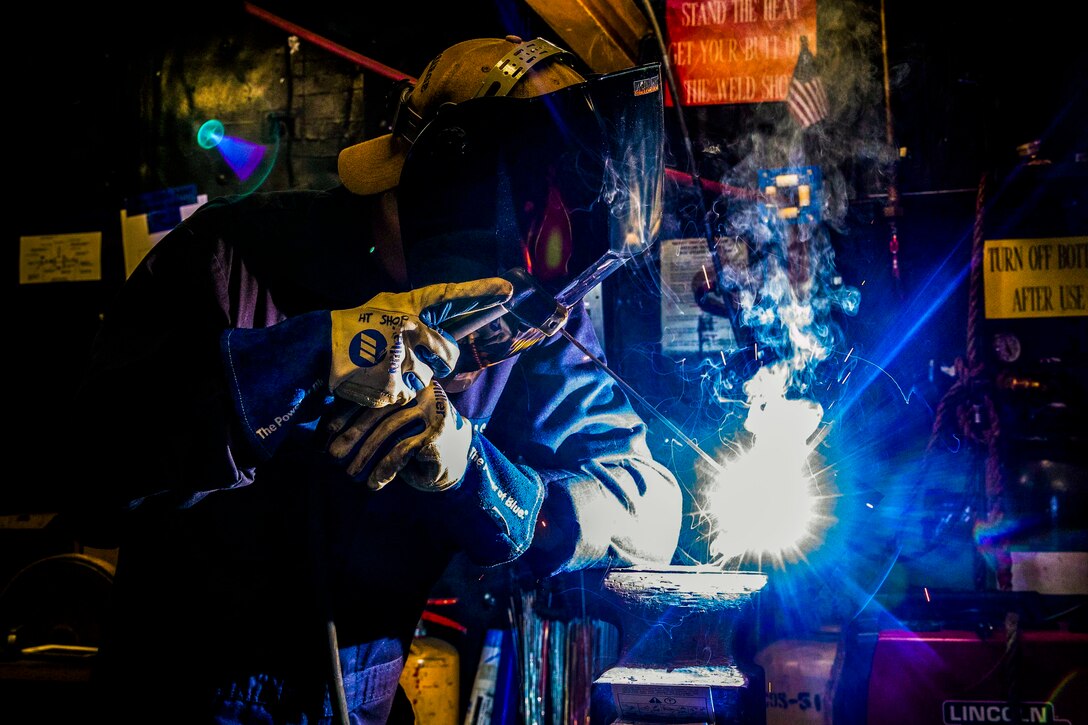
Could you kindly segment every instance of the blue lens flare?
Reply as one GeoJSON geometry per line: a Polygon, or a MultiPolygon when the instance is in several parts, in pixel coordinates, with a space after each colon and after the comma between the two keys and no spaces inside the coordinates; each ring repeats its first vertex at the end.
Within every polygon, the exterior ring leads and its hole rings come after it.
{"type": "Polygon", "coordinates": [[[257,168],[265,156],[266,151],[264,146],[238,138],[228,136],[224,136],[218,147],[224,159],[241,181],[247,180],[257,168]]]}
{"type": "Polygon", "coordinates": [[[208,150],[217,149],[224,160],[238,179],[243,182],[250,182],[249,187],[250,191],[261,185],[271,171],[278,150],[279,140],[277,133],[272,147],[227,134],[224,124],[219,119],[209,119],[201,125],[196,134],[197,142],[200,147],[208,150]]]}

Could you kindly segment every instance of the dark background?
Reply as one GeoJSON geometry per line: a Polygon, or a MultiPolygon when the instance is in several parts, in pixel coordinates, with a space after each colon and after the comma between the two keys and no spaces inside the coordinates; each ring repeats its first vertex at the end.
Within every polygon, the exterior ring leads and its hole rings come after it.
{"type": "MultiPolygon", "coordinates": [[[[836,319],[859,364],[835,420],[836,469],[847,496],[821,566],[832,582],[853,581],[861,594],[843,597],[801,583],[805,606],[796,608],[814,618],[847,616],[880,588],[895,590],[896,576],[968,590],[977,586],[970,527],[932,539],[933,522],[963,507],[962,494],[977,485],[978,455],[926,459],[938,410],[974,333],[981,341],[989,385],[1005,373],[1041,384],[1034,398],[1006,396],[1005,459],[1014,475],[1046,459],[1067,467],[1071,497],[1062,501],[1063,545],[1084,550],[1086,317],[974,324],[969,273],[974,226],[981,219],[987,238],[1087,235],[1088,63],[1080,20],[1059,4],[1002,7],[992,3],[891,0],[883,9],[877,1],[821,1],[818,6],[818,43],[832,102],[831,115],[806,146],[839,183],[830,238],[843,283],[862,292],[859,314],[836,319]],[[991,336],[1009,330],[1022,338],[1025,354],[1016,368],[1000,368],[989,356],[991,336]],[[886,547],[909,529],[914,538],[895,574],[886,547]],[[853,514],[875,489],[886,498],[877,522],[853,514]],[[1036,141],[1039,164],[1026,164],[1017,147],[1036,141]],[[898,275],[893,273],[892,234],[898,239],[898,275]],[[891,209],[888,192],[897,191],[901,203],[891,209]]],[[[392,80],[304,40],[292,53],[287,34],[231,2],[209,8],[173,4],[124,11],[91,3],[65,8],[40,3],[25,7],[9,38],[9,120],[11,249],[18,250],[17,236],[102,231],[103,280],[21,286],[12,273],[15,324],[11,464],[0,498],[0,516],[54,511],[59,490],[94,485],[64,453],[71,440],[96,422],[96,411],[74,409],[69,402],[101,315],[124,279],[118,212],[140,211],[142,195],[190,185],[208,197],[254,190],[234,177],[218,156],[194,144],[196,128],[214,115],[240,136],[280,146],[261,188],[326,187],[336,184],[336,154],[346,145],[384,132],[392,80]]],[[[391,68],[415,76],[438,51],[459,40],[512,33],[564,43],[528,6],[515,0],[432,3],[265,2],[259,7],[391,68]]],[[[613,366],[653,406],[698,442],[708,444],[737,412],[707,396],[707,359],[669,357],[660,352],[659,290],[653,284],[653,259],[606,283],[605,342],[613,366]]],[[[743,188],[755,188],[755,171],[785,161],[782,140],[794,131],[783,104],[686,108],[666,108],[670,167],[743,188]],[[683,127],[689,130],[694,158],[684,153],[683,127]]],[[[686,485],[696,476],[697,457],[646,409],[656,449],[686,485]]],[[[697,198],[671,187],[665,222],[667,235],[700,236],[702,208],[697,198]]],[[[0,556],[0,578],[57,542],[23,539],[0,556]]],[[[685,550],[700,553],[695,514],[685,550]]],[[[639,61],[655,61],[655,42],[646,41],[639,61]]],[[[171,395],[169,379],[148,395],[171,395]]]]}
{"type": "MultiPolygon", "coordinates": [[[[987,238],[1085,234],[1086,222],[1086,52],[1075,22],[1044,7],[1029,15],[993,11],[993,5],[839,0],[818,4],[818,41],[832,109],[819,131],[803,138],[807,150],[837,182],[829,235],[843,284],[861,291],[860,313],[836,319],[855,361],[863,361],[843,407],[841,471],[855,489],[906,490],[899,505],[912,520],[928,515],[916,498],[937,409],[973,334],[988,354],[993,325],[974,324],[968,273],[981,179],[986,178],[984,218],[987,238]],[[1026,166],[1017,148],[1031,141],[1046,164],[1026,166]],[[899,244],[893,272],[892,235],[899,244]]],[[[234,2],[207,13],[175,5],[126,13],[85,5],[63,11],[33,6],[14,40],[17,58],[12,211],[17,236],[102,230],[103,281],[21,285],[13,273],[15,309],[15,475],[5,484],[0,512],[53,511],[58,491],[93,485],[64,454],[67,440],[95,422],[95,411],[74,410],[68,402],[101,315],[124,278],[118,212],[140,212],[144,195],[184,187],[212,197],[257,188],[234,177],[218,155],[193,143],[198,125],[216,116],[236,135],[279,146],[261,189],[334,186],[336,155],[345,145],[385,132],[392,80],[307,40],[292,49],[286,32],[234,2]]],[[[334,3],[264,3],[259,8],[397,71],[415,76],[440,49],[465,38],[512,33],[564,42],[523,2],[499,0],[441,4],[429,8],[371,4],[349,11],[334,3]]],[[[605,282],[605,343],[613,365],[648,402],[696,441],[712,442],[738,413],[707,398],[704,361],[660,354],[660,290],[653,284],[653,259],[605,282]]],[[[742,188],[756,188],[756,169],[785,165],[795,131],[782,103],[665,109],[669,167],[742,188]],[[685,154],[684,128],[688,130],[693,156],[685,154]]],[[[1085,323],[1085,317],[1020,321],[1011,327],[1024,341],[1023,365],[1050,359],[1051,400],[1076,412],[1084,396],[1085,323]]],[[[671,187],[662,236],[700,236],[703,205],[688,192],[671,187]]],[[[682,478],[695,476],[695,455],[646,409],[658,449],[682,478]]],[[[1046,433],[1049,457],[1066,458],[1082,439],[1082,425],[1046,433]]],[[[1008,437],[1033,438],[1030,423],[1041,402],[1014,403],[1021,426],[1008,437]]],[[[656,41],[646,38],[639,62],[658,60],[656,41]]],[[[707,197],[701,203],[732,215],[731,201],[707,197]]],[[[170,396],[170,380],[148,395],[170,396]]],[[[957,483],[970,474],[957,469],[945,475],[957,483]]],[[[653,5],[664,28],[662,2],[653,5]]]]}
{"type": "MultiPolygon", "coordinates": [[[[245,191],[218,159],[192,142],[202,117],[198,91],[217,82],[233,102],[215,110],[251,139],[281,134],[280,157],[263,188],[334,185],[336,153],[343,145],[383,132],[390,80],[304,41],[294,55],[287,53],[287,33],[254,16],[237,3],[224,3],[211,12],[175,5],[125,12],[91,4],[64,9],[30,6],[13,40],[11,211],[17,235],[103,230],[103,282],[19,285],[14,273],[17,446],[20,462],[31,474],[6,486],[7,509],[33,508],[54,479],[79,478],[78,469],[53,470],[48,453],[94,419],[94,412],[66,409],[66,396],[104,307],[124,277],[117,217],[121,208],[139,210],[140,194],[191,184],[208,196],[245,191]]],[[[999,11],[985,3],[889,2],[884,10],[893,145],[886,144],[880,4],[821,2],[819,8],[820,47],[843,56],[857,76],[837,85],[834,77],[825,78],[839,107],[838,130],[850,142],[837,151],[847,190],[837,261],[850,284],[864,288],[862,314],[851,322],[850,335],[907,387],[927,375],[932,362],[949,366],[965,345],[967,297],[962,273],[968,260],[977,186],[983,173],[989,173],[991,201],[1017,162],[1017,146],[1038,140],[1039,154],[1061,169],[1047,196],[1069,198],[1074,225],[1085,218],[1078,186],[1061,179],[1083,174],[1088,116],[1085,112],[1086,54],[1076,21],[1043,5],[1026,14],[999,11]],[[885,196],[893,179],[902,198],[898,230],[900,278],[892,278],[885,196]],[[885,335],[888,329],[915,330],[909,338],[885,335]],[[903,147],[902,159],[890,165],[894,147],[903,147]]],[[[433,7],[369,4],[348,10],[337,3],[263,3],[259,7],[387,66],[415,76],[437,51],[460,39],[511,32],[559,39],[530,8],[516,1],[442,3],[433,7]]],[[[752,186],[746,159],[755,139],[771,137],[788,122],[782,104],[684,109],[700,175],[752,186]]],[[[666,109],[673,167],[690,171],[672,107],[666,109]]],[[[654,340],[656,302],[649,300],[646,340],[654,340]]],[[[644,60],[653,60],[654,44],[647,42],[644,60]]],[[[691,222],[677,210],[678,227],[691,222]]]]}
{"type": "MultiPolygon", "coordinates": [[[[972,312],[968,273],[981,179],[987,177],[984,214],[987,238],[1086,233],[1086,53],[1075,23],[1059,13],[996,13],[990,4],[819,2],[818,43],[832,114],[803,144],[836,183],[829,233],[842,283],[861,292],[860,313],[835,320],[862,367],[855,379],[846,446],[864,452],[868,465],[853,472],[858,479],[911,478],[969,335],[989,336],[995,330],[967,324],[972,312]],[[1031,142],[1048,165],[1024,166],[1018,147],[1031,142]],[[898,273],[893,273],[892,233],[898,242],[898,273]],[[906,474],[896,461],[913,458],[915,465],[906,474]]],[[[67,402],[103,311],[124,279],[118,212],[140,212],[146,194],[181,188],[212,196],[255,190],[232,174],[218,155],[194,144],[196,130],[207,118],[219,117],[233,134],[276,146],[275,162],[258,174],[263,189],[333,186],[337,152],[346,145],[385,132],[392,79],[305,40],[292,49],[287,32],[234,2],[207,13],[176,6],[124,13],[101,7],[30,8],[15,41],[17,117],[12,211],[17,235],[103,231],[103,281],[20,285],[15,274],[15,468],[26,472],[5,485],[0,512],[52,511],[57,490],[91,485],[63,455],[67,440],[95,420],[95,411],[73,410],[67,402]]],[[[443,3],[429,8],[371,4],[349,11],[334,3],[264,3],[258,7],[389,68],[415,77],[440,49],[462,39],[511,33],[563,41],[522,1],[443,3]]],[[[696,440],[718,436],[721,422],[737,413],[708,402],[700,382],[705,361],[660,355],[659,291],[650,260],[606,282],[605,343],[614,366],[644,398],[696,440]]],[[[669,167],[742,188],[756,188],[756,169],[785,165],[798,137],[782,103],[665,109],[669,167]]],[[[1082,377],[1085,329],[1083,317],[1019,322],[1025,362],[1059,358],[1062,379],[1082,377]]],[[[703,208],[747,212],[709,194],[701,200],[673,186],[661,236],[701,236],[703,208]]],[[[693,453],[672,441],[667,425],[649,415],[657,443],[681,476],[692,475],[693,453]]],[[[659,60],[652,36],[641,45],[639,62],[659,60]]],[[[1084,395],[1079,382],[1058,401],[1084,395]]],[[[169,396],[170,382],[148,393],[169,396]]],[[[663,28],[664,4],[653,4],[663,28]]]]}

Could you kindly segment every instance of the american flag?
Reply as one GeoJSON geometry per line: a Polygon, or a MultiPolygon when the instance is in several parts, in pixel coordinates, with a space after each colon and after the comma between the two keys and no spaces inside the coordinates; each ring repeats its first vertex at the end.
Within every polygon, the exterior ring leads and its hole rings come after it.
{"type": "Polygon", "coordinates": [[[807,36],[801,36],[799,54],[792,79],[786,97],[787,106],[791,116],[804,129],[825,118],[829,112],[827,95],[815,66],[815,59],[808,46],[807,36]]]}

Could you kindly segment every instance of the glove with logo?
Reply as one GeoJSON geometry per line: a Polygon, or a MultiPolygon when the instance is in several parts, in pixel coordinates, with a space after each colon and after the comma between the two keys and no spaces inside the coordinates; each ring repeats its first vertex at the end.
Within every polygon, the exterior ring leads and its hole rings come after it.
{"type": "Polygon", "coordinates": [[[340,397],[366,406],[377,407],[405,403],[426,387],[434,377],[445,377],[457,362],[458,347],[455,341],[438,327],[442,323],[460,315],[497,306],[507,301],[513,293],[510,281],[495,277],[468,282],[430,285],[404,293],[381,293],[355,309],[331,311],[331,367],[329,389],[340,397]]]}
{"type": "Polygon", "coordinates": [[[423,491],[443,491],[459,483],[465,474],[472,440],[472,428],[449,401],[444,390],[436,381],[432,381],[407,403],[381,407],[352,406],[332,417],[326,427],[331,436],[327,451],[344,465],[348,473],[357,480],[365,480],[372,490],[379,490],[397,476],[413,487],[423,491]]]}

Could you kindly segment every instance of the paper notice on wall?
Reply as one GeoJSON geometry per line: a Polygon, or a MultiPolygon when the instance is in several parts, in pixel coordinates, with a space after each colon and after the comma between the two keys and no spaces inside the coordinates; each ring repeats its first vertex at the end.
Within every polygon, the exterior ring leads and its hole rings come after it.
{"type": "MultiPolygon", "coordinates": [[[[130,215],[126,209],[121,209],[120,216],[125,273],[128,278],[150,250],[156,244],[171,231],[173,227],[151,230],[149,214],[143,213],[130,215]]],[[[207,195],[198,195],[197,202],[177,206],[176,211],[180,220],[184,220],[207,201],[207,195]]]]}
{"type": "Polygon", "coordinates": [[[126,278],[128,278],[153,245],[148,228],[147,214],[128,215],[127,210],[123,209],[120,212],[120,222],[122,233],[122,243],[126,278]]]}
{"type": "Polygon", "coordinates": [[[181,220],[185,220],[190,216],[205,203],[207,202],[208,198],[206,194],[200,194],[196,203],[185,204],[178,207],[180,218],[181,220]]]}
{"type": "Polygon", "coordinates": [[[101,280],[101,258],[102,232],[88,232],[67,234],[20,236],[20,284],[101,280]]]}
{"type": "Polygon", "coordinates": [[[737,346],[729,319],[702,310],[695,301],[692,283],[701,277],[705,285],[715,278],[712,260],[704,238],[682,238],[662,241],[660,246],[661,310],[662,337],[661,346],[663,354],[674,356],[708,355],[731,351],[737,346]]]}

